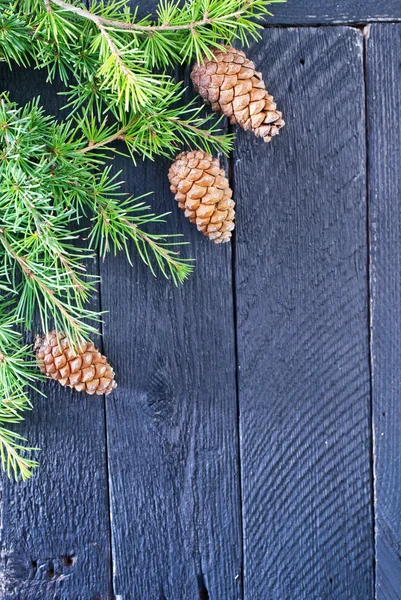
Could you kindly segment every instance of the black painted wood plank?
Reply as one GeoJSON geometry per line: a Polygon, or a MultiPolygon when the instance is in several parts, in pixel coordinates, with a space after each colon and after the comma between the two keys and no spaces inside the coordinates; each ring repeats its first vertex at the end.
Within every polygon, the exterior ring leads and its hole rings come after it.
{"type": "Polygon", "coordinates": [[[371,515],[370,430],[370,384],[369,363],[363,49],[363,38],[358,30],[340,27],[334,28],[271,29],[265,32],[263,41],[251,47],[250,55],[263,72],[269,89],[283,110],[288,125],[269,146],[247,133],[239,131],[234,156],[235,194],[237,204],[236,279],[238,322],[239,389],[243,511],[244,519],[244,598],[254,600],[367,599],[373,597],[373,531],[371,515]]]}
{"type": "MultiPolygon", "coordinates": [[[[266,17],[266,25],[311,25],[337,23],[364,23],[378,21],[401,21],[401,2],[397,0],[383,0],[379,2],[375,0],[332,0],[288,0],[284,3],[272,4],[270,10],[272,16],[266,17]]],[[[143,0],[131,3],[138,7],[138,16],[154,15],[158,4],[158,0],[143,0]]]]}
{"type": "MultiPolygon", "coordinates": [[[[41,386],[48,398],[32,393],[34,410],[27,414],[25,422],[18,429],[33,445],[41,448],[39,455],[40,466],[35,476],[25,483],[16,484],[7,480],[5,474],[1,475],[1,516],[0,595],[3,600],[107,600],[111,598],[110,525],[109,521],[104,399],[75,393],[52,382],[41,386]]],[[[4,63],[0,68],[1,89],[10,91],[11,99],[22,104],[39,95],[43,105],[50,114],[56,114],[65,101],[56,95],[56,86],[46,85],[44,73],[18,69],[11,72],[4,63]]],[[[88,272],[97,273],[98,264],[88,264],[88,272]]],[[[94,297],[93,308],[98,309],[100,298],[94,297]]],[[[36,337],[35,323],[31,335],[31,341],[36,337]]]]}
{"type": "Polygon", "coordinates": [[[400,472],[401,432],[401,383],[400,376],[401,354],[401,322],[400,309],[401,287],[401,182],[399,174],[401,155],[401,25],[371,26],[367,42],[369,138],[371,263],[371,276],[373,407],[375,472],[376,556],[376,591],[378,600],[395,600],[401,598],[401,476],[400,472]]]}
{"type": "Polygon", "coordinates": [[[158,231],[183,232],[192,245],[183,248],[182,252],[196,257],[196,273],[179,289],[159,276],[156,280],[131,247],[134,267],[129,266],[124,256],[110,257],[101,265],[102,281],[102,309],[109,311],[104,332],[105,351],[115,362],[119,386],[107,402],[108,444],[114,557],[114,590],[117,598],[143,600],[206,598],[224,600],[240,599],[241,530],[239,496],[238,445],[231,259],[230,245],[216,246],[200,235],[179,210],[169,188],[167,177],[169,162],[164,160],[141,163],[135,168],[130,161],[118,158],[115,165],[122,168],[127,190],[137,195],[154,189],[154,196],[149,200],[155,212],[173,211],[167,223],[158,227],[158,231]]]}
{"type": "Polygon", "coordinates": [[[401,3],[397,0],[384,0],[380,2],[373,0],[325,0],[287,0],[287,3],[272,4],[271,9],[273,16],[267,19],[267,24],[296,25],[308,24],[310,25],[336,23],[365,23],[375,21],[394,21],[401,20],[401,3]]]}

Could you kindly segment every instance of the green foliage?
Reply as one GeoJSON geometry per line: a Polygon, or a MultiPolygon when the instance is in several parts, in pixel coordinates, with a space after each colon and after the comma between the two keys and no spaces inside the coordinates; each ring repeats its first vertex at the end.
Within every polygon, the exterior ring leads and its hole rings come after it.
{"type": "Polygon", "coordinates": [[[93,1],[89,11],[83,2],[73,0],[0,0],[0,59],[12,68],[13,64],[45,69],[50,83],[57,75],[64,82],[66,103],[64,122],[47,116],[35,99],[23,108],[16,105],[0,89],[0,450],[3,467],[9,474],[26,480],[36,463],[26,457],[21,438],[7,428],[7,424],[19,422],[30,404],[26,389],[40,379],[30,348],[22,344],[16,328],[31,329],[34,315],[38,315],[44,333],[54,327],[65,332],[73,345],[96,332],[100,314],[87,307],[98,281],[86,273],[85,262],[96,254],[103,256],[110,251],[125,251],[131,263],[129,240],[155,275],[158,271],[178,284],[183,282],[193,268],[190,260],[182,258],[175,247],[182,243],[176,237],[147,232],[147,224],[162,222],[166,215],[154,215],[141,198],[131,198],[122,193],[118,178],[107,164],[114,152],[121,152],[121,141],[133,160],[175,155],[180,147],[204,148],[207,152],[228,154],[232,146],[232,137],[222,133],[215,118],[203,115],[193,103],[183,104],[184,87],[176,83],[172,73],[177,64],[210,57],[214,50],[237,40],[244,44],[257,36],[269,4],[280,0],[187,0],[181,8],[177,0],[160,0],[155,18],[139,19],[125,0],[93,1]]]}
{"type": "Polygon", "coordinates": [[[26,392],[27,387],[32,385],[34,381],[39,379],[29,347],[21,344],[19,335],[14,328],[18,323],[16,318],[11,314],[7,315],[8,309],[7,303],[3,302],[0,306],[0,313],[2,317],[0,324],[0,395],[1,399],[0,408],[0,455],[3,468],[9,475],[13,474],[16,479],[20,476],[24,480],[30,476],[31,469],[38,464],[24,455],[31,449],[23,447],[20,442],[25,440],[16,433],[9,430],[6,425],[21,422],[23,412],[32,407],[26,392]]]}
{"type": "MultiPolygon", "coordinates": [[[[177,244],[175,236],[163,236],[146,232],[147,223],[163,221],[163,216],[154,216],[140,199],[128,198],[120,190],[118,175],[111,175],[110,168],[104,166],[101,154],[89,159],[94,151],[73,121],[61,123],[47,116],[36,100],[21,108],[10,101],[5,93],[0,98],[0,298],[0,422],[17,422],[28,403],[23,386],[35,376],[32,370],[33,358],[27,347],[14,343],[10,323],[18,324],[30,331],[36,311],[41,322],[41,330],[48,331],[54,327],[65,332],[73,344],[97,331],[95,324],[102,316],[86,307],[98,281],[86,273],[84,262],[98,250],[103,257],[109,250],[124,250],[131,261],[128,239],[133,239],[140,256],[154,272],[157,267],[176,283],[183,282],[192,270],[191,263],[181,257],[170,243],[170,238],[177,244]],[[81,232],[90,240],[89,248],[83,246],[81,232]],[[83,231],[83,219],[90,223],[83,231]],[[69,230],[72,223],[75,233],[69,230]]],[[[17,435],[0,428],[0,450],[8,470],[19,470],[22,477],[26,478],[33,463],[17,454],[21,450],[17,435]]],[[[108,130],[107,137],[115,137],[108,130]]]]}
{"type": "Polygon", "coordinates": [[[187,0],[181,8],[177,1],[160,0],[155,21],[151,18],[137,19],[136,12],[130,12],[129,3],[123,0],[93,1],[89,11],[81,1],[66,2],[62,0],[0,0],[2,23],[0,30],[0,58],[47,69],[50,82],[57,74],[69,87],[70,110],[85,105],[90,109],[96,109],[96,114],[112,114],[121,120],[126,112],[138,113],[145,107],[157,113],[177,101],[177,88],[168,69],[173,69],[177,64],[210,57],[213,51],[238,39],[243,43],[258,36],[262,18],[269,14],[268,5],[280,0],[187,0]]]}

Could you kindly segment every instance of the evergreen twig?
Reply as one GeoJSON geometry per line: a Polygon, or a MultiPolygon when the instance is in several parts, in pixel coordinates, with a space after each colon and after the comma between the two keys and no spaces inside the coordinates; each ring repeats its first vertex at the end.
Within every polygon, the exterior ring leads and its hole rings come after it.
{"type": "Polygon", "coordinates": [[[23,345],[17,332],[20,327],[30,330],[36,313],[45,333],[54,327],[65,332],[72,345],[96,331],[94,324],[103,316],[88,308],[88,302],[96,288],[97,278],[87,275],[85,264],[97,251],[103,257],[107,252],[123,250],[131,263],[130,242],[155,275],[158,270],[178,284],[184,281],[193,269],[191,260],[180,256],[177,237],[147,231],[147,225],[162,223],[167,215],[154,215],[141,198],[131,198],[122,193],[120,183],[107,164],[113,152],[129,154],[135,162],[138,157],[173,156],[182,145],[228,154],[232,146],[232,136],[224,134],[215,118],[206,116],[192,103],[182,106],[183,87],[175,82],[172,71],[176,64],[211,57],[214,51],[237,40],[243,44],[258,37],[262,19],[269,14],[268,7],[277,0],[188,0],[181,6],[177,0],[160,0],[155,17],[138,18],[136,11],[131,12],[127,0],[93,0],[90,10],[80,0],[0,0],[0,61],[47,70],[49,83],[58,76],[65,85],[66,106],[62,123],[44,113],[36,99],[21,108],[0,91],[0,454],[3,468],[16,478],[28,479],[37,462],[27,458],[22,438],[7,427],[19,422],[30,405],[27,389],[41,378],[29,346],[23,345]]]}

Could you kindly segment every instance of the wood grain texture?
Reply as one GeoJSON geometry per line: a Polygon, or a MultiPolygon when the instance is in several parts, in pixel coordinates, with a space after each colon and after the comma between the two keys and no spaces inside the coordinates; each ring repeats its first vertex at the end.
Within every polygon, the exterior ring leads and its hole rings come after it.
{"type": "MultiPolygon", "coordinates": [[[[5,475],[1,475],[0,582],[0,597],[4,600],[111,600],[111,572],[109,523],[104,402],[103,397],[92,397],[65,389],[53,382],[41,386],[48,398],[31,393],[35,409],[27,414],[25,422],[18,429],[32,445],[42,448],[38,455],[40,466],[34,477],[26,483],[18,484],[8,481],[5,475]]],[[[0,66],[1,89],[10,91],[11,99],[23,104],[39,94],[43,105],[52,114],[57,114],[65,99],[56,95],[56,87],[45,84],[45,74],[19,69],[11,72],[4,64],[0,66]]],[[[35,323],[27,340],[32,341],[39,325],[35,323]]],[[[97,273],[98,265],[92,263],[89,267],[90,272],[97,273]]],[[[93,308],[98,308],[99,298],[94,296],[93,308]]]]}
{"type": "Polygon", "coordinates": [[[235,195],[238,209],[236,253],[240,421],[244,531],[244,598],[255,600],[300,600],[321,599],[356,600],[373,598],[373,535],[371,515],[370,426],[366,206],[363,51],[362,34],[357,30],[340,27],[267,30],[262,41],[251,48],[249,54],[262,69],[268,88],[283,111],[287,126],[268,146],[246,132],[239,131],[234,156],[235,195]]]}
{"type": "Polygon", "coordinates": [[[134,167],[131,162],[118,158],[116,167],[123,168],[127,189],[135,196],[154,189],[150,202],[155,212],[173,211],[167,223],[158,227],[158,231],[183,232],[192,245],[183,248],[182,253],[196,257],[196,272],[182,287],[176,288],[160,276],[156,280],[131,247],[133,267],[129,266],[124,256],[110,257],[101,265],[102,281],[102,309],[109,311],[104,332],[105,349],[116,365],[119,387],[107,402],[108,444],[114,557],[114,592],[120,600],[203,599],[235,600],[241,598],[241,536],[239,494],[238,443],[233,311],[230,245],[216,246],[200,235],[184,216],[170,192],[167,177],[169,160],[146,161],[134,167]]]}
{"type": "Polygon", "coordinates": [[[377,600],[397,600],[401,598],[401,476],[400,471],[401,441],[401,383],[400,376],[401,354],[401,318],[399,309],[401,294],[401,213],[400,207],[401,187],[399,172],[401,155],[401,25],[371,26],[367,44],[368,105],[369,123],[370,220],[371,241],[372,349],[374,445],[375,465],[376,565],[377,600]]]}
{"type": "Polygon", "coordinates": [[[310,24],[310,25],[334,23],[365,23],[375,21],[401,21],[401,3],[397,0],[384,0],[380,2],[373,0],[322,0],[286,0],[288,2],[271,6],[272,17],[267,19],[267,24],[295,25],[310,24]]]}
{"type": "MultiPolygon", "coordinates": [[[[287,0],[286,2],[271,5],[272,16],[266,18],[266,25],[311,25],[335,23],[339,24],[350,23],[364,23],[378,21],[401,21],[401,4],[399,0],[356,0],[287,0]]],[[[142,0],[132,4],[138,7],[138,16],[155,15],[158,0],[142,0]]]]}

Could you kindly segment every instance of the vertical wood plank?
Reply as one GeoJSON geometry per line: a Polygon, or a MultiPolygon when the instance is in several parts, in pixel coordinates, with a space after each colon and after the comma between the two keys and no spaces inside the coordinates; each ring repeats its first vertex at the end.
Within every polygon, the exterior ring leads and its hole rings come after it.
{"type": "Polygon", "coordinates": [[[371,263],[371,278],[373,407],[375,474],[376,558],[376,591],[378,600],[393,600],[401,598],[401,476],[400,471],[401,441],[401,318],[399,309],[401,294],[401,182],[399,174],[401,155],[401,25],[371,26],[367,42],[369,141],[371,263]]]}
{"type": "MultiPolygon", "coordinates": [[[[34,410],[26,415],[26,419],[17,430],[33,445],[41,448],[39,455],[40,466],[34,477],[24,484],[16,484],[7,480],[5,475],[1,475],[1,514],[0,595],[3,600],[104,600],[111,598],[110,526],[109,522],[104,401],[103,397],[92,397],[65,389],[53,382],[41,386],[47,397],[32,393],[34,410]]],[[[3,63],[0,68],[2,90],[10,90],[11,99],[22,104],[39,95],[43,105],[50,114],[57,115],[65,99],[56,95],[57,86],[45,84],[45,73],[16,69],[11,73],[3,63]]],[[[92,262],[87,270],[97,274],[98,265],[92,262]]],[[[99,299],[96,295],[92,308],[98,309],[99,299]]],[[[34,323],[31,338],[34,339],[38,323],[34,323]]]]}
{"type": "Polygon", "coordinates": [[[270,9],[274,16],[267,18],[267,24],[293,25],[310,24],[308,25],[335,23],[364,23],[372,21],[397,21],[401,20],[401,3],[397,0],[384,0],[382,3],[375,0],[337,0],[334,2],[331,0],[287,0],[287,2],[278,4],[272,4],[270,9]]]}
{"type": "Polygon", "coordinates": [[[150,203],[156,212],[172,210],[173,214],[159,230],[184,233],[192,245],[182,251],[196,256],[196,273],[179,289],[161,278],[155,279],[132,250],[134,266],[130,267],[124,256],[109,257],[102,266],[102,308],[109,311],[104,332],[106,353],[114,358],[120,387],[107,402],[108,441],[114,556],[114,585],[117,598],[153,599],[192,598],[240,599],[238,575],[241,559],[235,366],[230,246],[217,247],[201,237],[176,206],[167,181],[168,162],[161,160],[139,164],[136,168],[119,158],[118,166],[123,167],[128,190],[137,196],[152,188],[155,193],[150,203]]]}
{"type": "MultiPolygon", "coordinates": [[[[375,0],[334,0],[288,0],[285,2],[273,3],[270,7],[271,16],[266,16],[264,23],[269,26],[274,25],[309,25],[359,23],[365,23],[379,21],[401,21],[401,3],[397,0],[383,0],[379,2],[375,0]]],[[[156,14],[158,0],[141,0],[141,2],[135,2],[135,6],[138,10],[138,17],[142,17],[156,14]]]]}
{"type": "MultiPolygon", "coordinates": [[[[170,161],[160,159],[132,165],[131,161],[118,158],[116,168],[122,168],[127,191],[137,196],[153,189],[149,202],[156,213],[172,212],[166,224],[157,226],[158,232],[183,233],[190,245],[182,247],[181,254],[196,258],[195,273],[178,289],[160,275],[155,279],[131,246],[133,268],[124,256],[110,257],[101,265],[102,281],[102,308],[110,311],[104,333],[104,342],[107,352],[114,357],[120,386],[107,405],[108,441],[114,557],[114,589],[117,598],[158,599],[240,600],[242,596],[240,572],[242,555],[235,344],[231,245],[218,246],[205,239],[185,217],[170,192],[167,174],[170,161]]],[[[191,86],[187,71],[184,84],[191,86]]],[[[184,101],[188,103],[192,94],[189,90],[184,101]]]]}
{"type": "Polygon", "coordinates": [[[109,311],[104,332],[105,351],[115,362],[119,386],[107,403],[108,444],[114,555],[114,587],[117,598],[132,598],[136,600],[188,598],[240,599],[238,575],[241,556],[239,504],[236,393],[230,245],[218,247],[201,237],[176,206],[167,181],[168,161],[142,162],[137,167],[119,158],[118,167],[123,168],[128,190],[137,196],[152,188],[155,193],[150,203],[156,212],[174,211],[167,224],[157,229],[172,232],[182,231],[192,244],[182,252],[196,255],[196,273],[179,289],[161,278],[155,279],[131,247],[134,266],[130,267],[124,256],[110,257],[101,265],[102,281],[102,309],[109,311]]]}
{"type": "Polygon", "coordinates": [[[244,520],[244,598],[253,600],[372,599],[373,536],[371,514],[370,441],[370,394],[369,367],[364,94],[362,34],[355,29],[339,28],[265,30],[262,42],[251,47],[249,54],[263,72],[270,92],[275,95],[288,126],[269,146],[245,132],[239,132],[234,157],[235,193],[238,211],[236,253],[236,279],[238,322],[239,388],[243,510],[244,520]]]}

